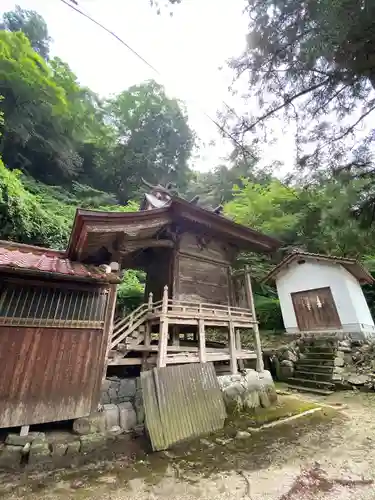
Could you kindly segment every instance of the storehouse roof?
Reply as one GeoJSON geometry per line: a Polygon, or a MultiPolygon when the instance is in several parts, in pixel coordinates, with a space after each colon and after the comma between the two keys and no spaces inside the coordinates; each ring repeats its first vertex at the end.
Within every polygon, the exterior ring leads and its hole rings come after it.
{"type": "Polygon", "coordinates": [[[278,274],[292,263],[296,262],[300,262],[308,260],[323,261],[331,263],[336,263],[341,265],[358,280],[360,284],[371,284],[375,282],[374,278],[372,276],[358,260],[349,258],[339,257],[300,251],[294,251],[289,254],[267,274],[262,281],[265,282],[275,280],[278,274]]]}
{"type": "Polygon", "coordinates": [[[65,256],[65,252],[46,248],[0,240],[0,271],[20,271],[27,273],[69,278],[74,278],[78,280],[91,281],[113,281],[114,275],[110,275],[98,268],[93,266],[89,266],[76,262],[70,260],[65,256]]]}

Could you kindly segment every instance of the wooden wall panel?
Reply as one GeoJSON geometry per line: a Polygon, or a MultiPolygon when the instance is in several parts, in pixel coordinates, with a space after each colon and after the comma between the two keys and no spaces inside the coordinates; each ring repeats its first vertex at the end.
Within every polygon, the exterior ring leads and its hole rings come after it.
{"type": "Polygon", "coordinates": [[[178,286],[176,290],[175,297],[181,300],[189,300],[223,304],[229,304],[229,297],[230,295],[228,273],[228,266],[183,255],[178,255],[178,270],[179,274],[178,281],[178,286]]]}
{"type": "Polygon", "coordinates": [[[35,328],[3,326],[0,329],[0,364],[1,368],[0,387],[0,427],[9,427],[72,419],[87,415],[97,406],[104,364],[105,350],[103,346],[103,331],[89,329],[35,328]]]}
{"type": "Polygon", "coordinates": [[[292,299],[297,321],[300,331],[320,330],[336,328],[341,328],[341,323],[332,294],[330,287],[324,287],[326,288],[315,289],[292,293],[292,299]]]}
{"type": "Polygon", "coordinates": [[[231,253],[228,245],[222,242],[212,239],[207,239],[203,236],[187,233],[181,234],[179,245],[179,252],[189,254],[202,258],[218,262],[226,262],[229,264],[231,260],[231,253]]]}

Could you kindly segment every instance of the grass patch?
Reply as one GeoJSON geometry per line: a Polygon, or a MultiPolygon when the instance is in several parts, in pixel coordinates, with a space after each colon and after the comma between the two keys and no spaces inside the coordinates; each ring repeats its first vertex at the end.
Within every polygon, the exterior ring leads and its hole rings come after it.
{"type": "Polygon", "coordinates": [[[268,408],[259,407],[251,411],[244,412],[228,418],[226,425],[229,428],[245,430],[249,427],[259,427],[264,424],[268,423],[299,414],[311,409],[319,407],[319,405],[311,402],[298,399],[292,396],[278,396],[278,403],[268,408]]]}

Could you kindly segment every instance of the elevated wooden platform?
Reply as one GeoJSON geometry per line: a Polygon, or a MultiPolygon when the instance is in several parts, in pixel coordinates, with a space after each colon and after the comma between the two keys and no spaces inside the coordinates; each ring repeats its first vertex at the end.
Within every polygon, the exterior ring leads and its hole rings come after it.
{"type": "Polygon", "coordinates": [[[235,374],[238,369],[238,362],[245,359],[256,359],[258,368],[263,370],[263,362],[259,336],[258,326],[255,316],[255,311],[244,308],[215,304],[178,300],[168,298],[168,288],[165,287],[162,301],[154,302],[151,293],[147,304],[143,304],[127,317],[118,321],[114,325],[108,356],[108,366],[124,366],[141,365],[148,368],[153,365],[160,367],[172,364],[230,361],[230,371],[235,374]],[[228,329],[228,347],[211,347],[206,345],[206,327],[224,327],[228,329]],[[253,329],[254,337],[255,351],[241,349],[240,329],[253,329]],[[196,345],[186,345],[181,329],[187,329],[195,333],[196,345]]]}

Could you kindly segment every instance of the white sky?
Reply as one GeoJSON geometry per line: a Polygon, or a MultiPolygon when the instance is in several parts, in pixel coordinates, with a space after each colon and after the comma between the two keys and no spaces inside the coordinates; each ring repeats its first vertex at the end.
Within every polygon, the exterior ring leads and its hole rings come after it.
{"type": "MultiPolygon", "coordinates": [[[[240,54],[245,45],[248,17],[243,14],[244,0],[186,0],[173,8],[173,17],[169,15],[169,8],[164,8],[159,16],[148,0],[78,0],[79,7],[113,31],[160,71],[162,77],[156,74],[115,39],[58,0],[1,0],[0,13],[13,9],[17,3],[21,8],[35,10],[45,18],[53,41],[52,52],[68,63],[82,84],[103,96],[119,92],[134,84],[153,78],[165,86],[168,95],[185,101],[189,117],[190,126],[195,130],[200,140],[198,156],[194,161],[194,167],[200,170],[207,170],[219,164],[232,150],[230,141],[222,138],[216,126],[203,114],[202,109],[216,120],[216,113],[223,105],[223,100],[234,108],[237,114],[241,115],[241,106],[245,105],[232,97],[228,90],[233,74],[226,66],[226,59],[240,54]]],[[[263,163],[270,164],[275,160],[284,162],[286,171],[292,167],[294,145],[292,134],[283,135],[281,128],[275,134],[282,138],[282,142],[263,150],[263,163]]]]}

